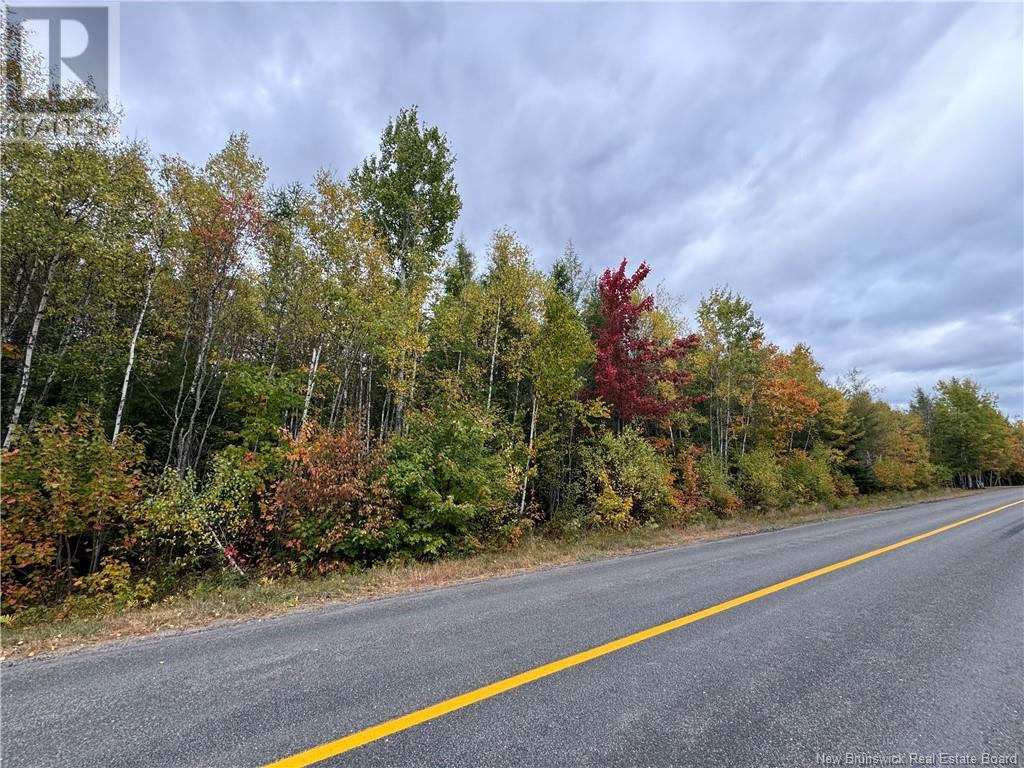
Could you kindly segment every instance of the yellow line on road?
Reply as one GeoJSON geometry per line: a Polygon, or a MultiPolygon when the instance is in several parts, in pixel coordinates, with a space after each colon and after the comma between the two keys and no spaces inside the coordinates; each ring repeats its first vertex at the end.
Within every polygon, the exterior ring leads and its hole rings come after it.
{"type": "Polygon", "coordinates": [[[360,747],[372,742],[532,682],[666,633],[824,575],[945,532],[1024,502],[1019,500],[906,539],[800,575],[695,612],[537,667],[338,739],[268,764],[265,768],[302,768],[360,747]]]}

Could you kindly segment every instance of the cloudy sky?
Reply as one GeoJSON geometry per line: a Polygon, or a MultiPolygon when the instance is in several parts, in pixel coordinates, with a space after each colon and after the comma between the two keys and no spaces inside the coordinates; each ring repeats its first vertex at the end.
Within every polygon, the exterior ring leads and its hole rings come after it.
{"type": "Polygon", "coordinates": [[[147,140],[155,153],[176,153],[198,163],[221,146],[230,131],[247,131],[277,184],[310,179],[319,166],[345,174],[375,147],[387,118],[409,103],[446,132],[458,157],[456,174],[465,207],[458,228],[480,255],[495,227],[511,226],[546,267],[570,239],[595,271],[621,259],[647,260],[662,287],[686,298],[681,311],[691,316],[700,297],[715,285],[727,285],[751,298],[772,339],[785,346],[808,341],[831,378],[856,365],[896,404],[905,402],[913,386],[953,375],[972,375],[997,395],[1009,415],[1022,414],[1024,293],[1022,7],[1018,4],[469,4],[121,4],[121,89],[127,135],[147,140]]]}

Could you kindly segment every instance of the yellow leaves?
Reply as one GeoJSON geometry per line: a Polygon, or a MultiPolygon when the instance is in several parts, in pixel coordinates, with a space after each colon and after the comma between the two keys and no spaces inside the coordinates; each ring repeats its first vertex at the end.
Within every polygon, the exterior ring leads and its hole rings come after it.
{"type": "Polygon", "coordinates": [[[595,511],[596,521],[599,525],[611,527],[621,530],[631,527],[636,522],[631,515],[633,504],[632,498],[620,496],[612,486],[607,470],[601,469],[598,475],[601,489],[595,502],[595,511]]]}

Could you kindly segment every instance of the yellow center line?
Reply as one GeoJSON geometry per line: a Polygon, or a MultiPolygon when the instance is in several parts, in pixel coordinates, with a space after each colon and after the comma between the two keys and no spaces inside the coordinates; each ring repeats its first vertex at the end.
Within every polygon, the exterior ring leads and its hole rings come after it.
{"type": "Polygon", "coordinates": [[[534,668],[440,702],[268,764],[265,768],[302,768],[360,747],[372,742],[559,672],[636,644],[824,575],[945,532],[1024,502],[1019,500],[900,541],[800,575],[669,621],[534,668]]]}

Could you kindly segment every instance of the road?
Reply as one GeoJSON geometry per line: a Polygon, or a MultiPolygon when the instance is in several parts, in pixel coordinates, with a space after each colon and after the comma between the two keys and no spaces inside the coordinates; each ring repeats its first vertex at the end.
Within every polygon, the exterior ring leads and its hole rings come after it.
{"type": "Polygon", "coordinates": [[[868,760],[919,755],[1014,755],[1018,766],[1024,762],[1024,507],[1014,506],[786,586],[791,579],[1022,499],[1021,489],[1007,489],[941,502],[378,600],[6,664],[2,670],[2,757],[4,766],[260,766],[621,638],[632,637],[625,646],[494,696],[471,695],[460,708],[376,740],[316,763],[320,766],[815,766],[861,754],[868,760]],[[780,583],[777,589],[687,620],[687,625],[637,640],[635,633],[780,583]]]}

